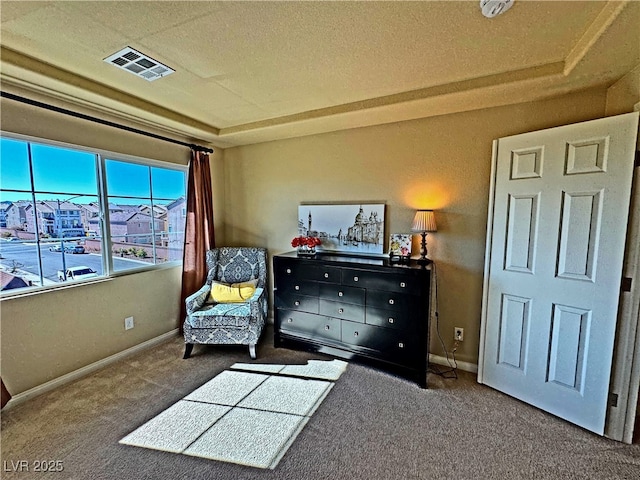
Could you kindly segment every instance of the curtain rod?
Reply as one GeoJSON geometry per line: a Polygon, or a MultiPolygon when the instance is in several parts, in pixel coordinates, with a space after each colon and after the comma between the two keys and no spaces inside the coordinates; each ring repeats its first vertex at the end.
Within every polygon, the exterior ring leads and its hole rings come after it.
{"type": "Polygon", "coordinates": [[[76,112],[34,100],[23,97],[0,90],[0,96],[6,98],[30,105],[86,120],[138,134],[164,141],[188,147],[193,150],[208,153],[213,153],[213,149],[207,148],[199,145],[191,144],[159,135],[105,120],[95,117],[76,112]]]}

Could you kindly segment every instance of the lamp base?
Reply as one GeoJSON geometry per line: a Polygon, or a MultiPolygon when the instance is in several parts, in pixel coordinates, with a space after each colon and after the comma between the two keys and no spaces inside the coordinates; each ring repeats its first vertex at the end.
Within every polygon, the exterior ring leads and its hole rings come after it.
{"type": "Polygon", "coordinates": [[[425,231],[421,232],[421,249],[420,251],[421,255],[419,259],[417,260],[418,264],[419,264],[424,266],[429,264],[432,262],[430,259],[426,258],[427,253],[427,249],[426,240],[427,233],[428,232],[425,231]]]}

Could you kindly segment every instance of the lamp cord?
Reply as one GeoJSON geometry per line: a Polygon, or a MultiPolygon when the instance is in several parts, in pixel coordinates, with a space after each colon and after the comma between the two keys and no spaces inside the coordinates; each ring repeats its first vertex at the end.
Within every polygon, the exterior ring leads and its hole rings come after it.
{"type": "Polygon", "coordinates": [[[457,363],[455,359],[455,354],[458,344],[457,340],[451,353],[451,360],[449,357],[449,353],[447,349],[440,333],[439,316],[438,291],[438,285],[437,270],[435,262],[432,262],[432,268],[434,289],[434,304],[435,306],[433,315],[435,316],[436,322],[436,332],[444,352],[448,364],[450,368],[447,370],[441,370],[430,362],[428,364],[428,371],[443,377],[444,378],[458,378],[457,371],[457,363]]]}

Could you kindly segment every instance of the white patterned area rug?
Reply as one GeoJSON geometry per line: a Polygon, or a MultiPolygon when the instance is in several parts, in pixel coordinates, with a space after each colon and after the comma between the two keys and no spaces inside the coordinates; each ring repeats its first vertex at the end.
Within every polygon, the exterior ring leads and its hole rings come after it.
{"type": "Polygon", "coordinates": [[[327,395],[348,364],[340,360],[326,361],[309,360],[307,365],[235,364],[230,369],[223,372],[120,440],[123,444],[235,463],[260,468],[275,468],[306,423],[327,395]]]}

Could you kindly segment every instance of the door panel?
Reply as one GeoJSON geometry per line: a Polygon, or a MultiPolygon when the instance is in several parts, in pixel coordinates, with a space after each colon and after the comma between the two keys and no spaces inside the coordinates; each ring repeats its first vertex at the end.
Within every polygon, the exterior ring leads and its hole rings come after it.
{"type": "Polygon", "coordinates": [[[536,250],[536,227],[538,212],[539,194],[530,194],[528,195],[509,195],[509,214],[506,234],[507,240],[505,260],[505,264],[504,269],[526,273],[533,273],[534,263],[534,254],[536,250]]]}
{"type": "Polygon", "coordinates": [[[562,211],[560,230],[560,247],[558,252],[557,271],[558,277],[581,280],[594,281],[595,277],[595,262],[602,221],[602,208],[603,190],[591,192],[577,192],[573,193],[563,192],[562,211]]]}
{"type": "Polygon", "coordinates": [[[604,431],[630,195],[638,115],[634,113],[503,138],[494,144],[494,162],[486,272],[479,380],[486,384],[599,434],[604,431]]]}

